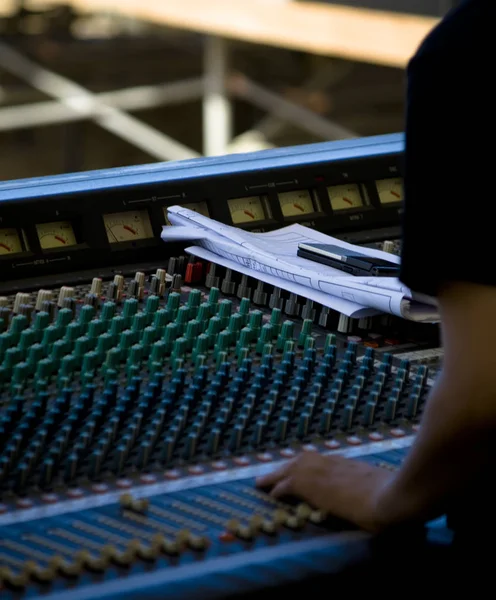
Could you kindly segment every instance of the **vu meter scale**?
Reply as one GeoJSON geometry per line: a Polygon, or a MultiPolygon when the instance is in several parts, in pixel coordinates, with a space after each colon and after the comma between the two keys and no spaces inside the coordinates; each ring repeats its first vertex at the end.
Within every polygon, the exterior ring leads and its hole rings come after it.
{"type": "Polygon", "coordinates": [[[282,213],[284,217],[295,216],[301,216],[314,213],[315,209],[313,202],[311,193],[307,190],[303,190],[301,191],[296,191],[279,193],[279,200],[282,213]]]}
{"type": "Polygon", "coordinates": [[[342,210],[362,207],[364,203],[359,186],[355,184],[346,184],[330,187],[328,188],[329,198],[330,196],[331,205],[333,210],[342,210]]]}
{"type": "Polygon", "coordinates": [[[23,250],[20,238],[16,229],[12,228],[7,229],[0,229],[0,255],[13,254],[23,252],[23,250]]]}
{"type": "Polygon", "coordinates": [[[232,199],[228,201],[228,205],[233,224],[240,224],[265,220],[266,217],[261,198],[257,196],[255,197],[251,197],[240,199],[232,199]]]}
{"type": "Polygon", "coordinates": [[[153,234],[147,211],[132,211],[128,212],[110,214],[104,215],[104,221],[107,233],[108,240],[111,244],[116,243],[140,240],[151,238],[153,234]]]}
{"type": "Polygon", "coordinates": [[[377,190],[381,204],[384,204],[400,202],[403,200],[403,182],[401,178],[396,178],[394,179],[386,179],[380,180],[376,182],[377,190]]]}

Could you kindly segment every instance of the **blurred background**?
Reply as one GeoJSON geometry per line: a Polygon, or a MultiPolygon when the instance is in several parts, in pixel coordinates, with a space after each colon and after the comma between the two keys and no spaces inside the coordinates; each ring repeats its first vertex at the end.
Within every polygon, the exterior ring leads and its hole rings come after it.
{"type": "Polygon", "coordinates": [[[174,160],[190,157],[247,151],[394,132],[403,130],[406,62],[422,38],[455,3],[446,0],[349,0],[345,2],[309,2],[294,0],[120,0],[77,0],[64,2],[0,0],[0,178],[4,180],[174,160]]]}

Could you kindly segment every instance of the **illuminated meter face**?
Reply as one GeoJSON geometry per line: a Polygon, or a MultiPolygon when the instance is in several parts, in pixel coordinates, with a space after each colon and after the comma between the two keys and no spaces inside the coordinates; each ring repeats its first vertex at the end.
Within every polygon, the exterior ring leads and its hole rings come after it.
{"type": "Polygon", "coordinates": [[[251,197],[240,199],[232,199],[228,200],[228,206],[233,224],[242,224],[266,220],[265,219],[267,218],[265,212],[262,198],[257,196],[255,197],[251,197]]]}
{"type": "Polygon", "coordinates": [[[22,243],[17,229],[13,228],[4,228],[0,230],[0,255],[5,255],[19,253],[23,252],[22,243]]]}
{"type": "Polygon", "coordinates": [[[281,210],[284,217],[304,216],[316,212],[314,202],[311,193],[307,190],[303,190],[299,191],[293,191],[278,194],[281,210]]]}
{"type": "Polygon", "coordinates": [[[40,245],[42,249],[49,249],[73,246],[77,244],[73,228],[70,222],[61,221],[57,222],[45,223],[36,225],[36,228],[40,245]]]}
{"type": "Polygon", "coordinates": [[[381,204],[385,204],[401,202],[404,196],[403,187],[403,180],[400,178],[395,178],[391,179],[385,179],[377,181],[376,184],[379,197],[381,204]]]}
{"type": "Polygon", "coordinates": [[[107,234],[108,240],[111,244],[125,242],[129,242],[152,238],[153,233],[148,213],[147,211],[131,211],[129,212],[116,213],[104,215],[104,222],[107,234]]]}
{"type": "Polygon", "coordinates": [[[358,184],[346,184],[344,185],[333,186],[328,188],[328,192],[332,208],[334,211],[338,211],[359,208],[365,205],[358,184]]]}

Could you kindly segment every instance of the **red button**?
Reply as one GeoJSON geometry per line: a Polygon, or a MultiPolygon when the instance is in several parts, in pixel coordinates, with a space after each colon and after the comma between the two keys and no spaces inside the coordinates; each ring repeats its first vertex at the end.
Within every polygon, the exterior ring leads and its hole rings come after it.
{"type": "Polygon", "coordinates": [[[390,432],[393,437],[404,437],[406,434],[407,433],[403,430],[399,428],[394,428],[396,429],[392,429],[390,432]]]}
{"type": "Polygon", "coordinates": [[[132,487],[132,481],[128,479],[120,479],[116,481],[116,486],[121,489],[128,489],[132,487]]]}
{"type": "Polygon", "coordinates": [[[188,468],[188,472],[193,475],[199,475],[203,473],[204,473],[204,469],[202,466],[198,465],[193,465],[188,468]]]}
{"type": "Polygon", "coordinates": [[[280,450],[280,455],[286,458],[290,458],[294,456],[295,456],[296,452],[293,449],[289,448],[285,448],[280,450]]]}
{"type": "Polygon", "coordinates": [[[103,493],[107,492],[109,488],[108,485],[104,484],[105,483],[101,483],[99,484],[93,484],[91,487],[92,491],[96,493],[103,493]]]}
{"type": "Polygon", "coordinates": [[[334,440],[327,440],[324,444],[327,449],[334,450],[340,447],[340,443],[338,441],[334,440]]]}
{"type": "Polygon", "coordinates": [[[157,481],[157,477],[155,475],[149,474],[144,474],[140,476],[140,481],[145,484],[151,484],[156,482],[157,481]]]}
{"type": "Polygon", "coordinates": [[[384,437],[381,433],[377,432],[371,432],[368,437],[372,441],[380,441],[384,439],[384,437]]]}
{"type": "Polygon", "coordinates": [[[362,440],[359,437],[355,436],[348,436],[346,440],[348,444],[356,446],[362,444],[362,440]]]}
{"type": "Polygon", "coordinates": [[[226,470],[228,466],[226,462],[222,461],[216,461],[211,464],[212,468],[216,470],[226,470]]]}
{"type": "Polygon", "coordinates": [[[223,542],[231,542],[235,540],[236,539],[234,535],[232,533],[228,532],[221,532],[223,533],[219,534],[219,540],[223,542]]]}
{"type": "Polygon", "coordinates": [[[80,497],[84,496],[84,492],[82,489],[78,488],[71,488],[73,489],[69,489],[67,492],[68,497],[75,499],[76,498],[82,498],[80,497]]]}
{"type": "Polygon", "coordinates": [[[273,455],[269,453],[259,453],[261,454],[257,454],[257,459],[261,462],[269,462],[273,460],[273,455]]]}
{"type": "Polygon", "coordinates": [[[16,504],[17,508],[23,509],[27,509],[32,507],[33,506],[33,502],[30,499],[25,498],[17,500],[16,504]]]}
{"type": "Polygon", "coordinates": [[[57,495],[55,494],[45,494],[41,496],[41,498],[43,502],[48,504],[52,504],[56,503],[59,499],[57,495]]]}
{"type": "Polygon", "coordinates": [[[244,457],[243,456],[239,457],[235,457],[233,460],[234,463],[239,466],[246,466],[250,464],[250,460],[248,457],[244,457]]]}
{"type": "Polygon", "coordinates": [[[168,479],[176,479],[180,478],[181,474],[178,470],[174,469],[173,470],[169,470],[164,473],[164,477],[168,479]]]}
{"type": "Polygon", "coordinates": [[[302,446],[302,450],[305,452],[314,452],[318,450],[318,449],[315,445],[311,444],[306,444],[302,446]]]}

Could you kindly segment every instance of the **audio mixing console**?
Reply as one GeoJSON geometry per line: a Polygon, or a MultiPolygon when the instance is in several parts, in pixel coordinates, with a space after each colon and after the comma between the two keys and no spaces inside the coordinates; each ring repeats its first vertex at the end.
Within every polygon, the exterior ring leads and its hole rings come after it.
{"type": "Polygon", "coordinates": [[[397,469],[415,434],[429,388],[441,360],[437,328],[380,315],[356,321],[277,288],[181,253],[181,247],[161,243],[158,233],[166,223],[164,207],[179,200],[230,224],[261,230],[297,221],[344,237],[398,251],[401,138],[392,136],[217,159],[7,183],[0,187],[0,487],[0,596],[7,598],[135,598],[147,593],[149,597],[206,597],[207,583],[223,587],[236,569],[250,568],[250,584],[263,587],[269,562],[308,558],[315,569],[324,557],[327,569],[349,527],[303,503],[275,501],[254,486],[254,477],[301,451],[337,452],[397,469]]]}

